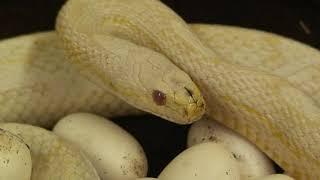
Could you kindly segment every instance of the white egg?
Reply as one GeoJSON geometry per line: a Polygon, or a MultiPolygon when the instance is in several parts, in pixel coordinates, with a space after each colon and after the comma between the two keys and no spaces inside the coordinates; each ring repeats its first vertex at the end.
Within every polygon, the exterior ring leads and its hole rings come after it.
{"type": "Polygon", "coordinates": [[[137,178],[146,176],[148,167],[146,157],[143,149],[136,139],[122,128],[111,121],[96,115],[85,113],[77,113],[66,116],[57,123],[53,130],[57,134],[65,139],[81,148],[90,159],[97,170],[102,180],[117,179],[137,178]]]}
{"type": "Polygon", "coordinates": [[[188,136],[188,147],[201,143],[206,142],[213,142],[223,144],[234,156],[239,164],[240,168],[241,179],[247,179],[265,176],[271,174],[275,174],[274,166],[271,160],[261,151],[252,143],[237,133],[214,120],[210,119],[203,119],[193,124],[190,129],[188,136]]]}
{"type": "Polygon", "coordinates": [[[239,180],[240,176],[238,164],[231,153],[220,144],[212,143],[210,142],[197,145],[187,149],[180,154],[171,162],[165,168],[161,173],[158,178],[161,180],[211,180],[215,179],[220,180],[239,180]]]}
{"type": "Polygon", "coordinates": [[[3,180],[30,180],[31,176],[32,168],[32,163],[31,154],[28,145],[24,143],[22,139],[6,130],[0,129],[0,179],[3,180]]]}

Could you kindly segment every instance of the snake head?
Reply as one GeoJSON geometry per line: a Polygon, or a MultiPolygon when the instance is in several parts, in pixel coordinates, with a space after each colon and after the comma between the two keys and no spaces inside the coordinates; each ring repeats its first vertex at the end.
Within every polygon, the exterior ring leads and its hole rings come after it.
{"type": "MultiPolygon", "coordinates": [[[[135,79],[127,82],[132,83],[121,89],[130,89],[127,94],[123,96],[128,103],[140,109],[156,115],[173,122],[180,124],[189,124],[201,118],[205,111],[205,102],[197,86],[187,74],[176,66],[164,56],[158,53],[153,52],[149,53],[145,49],[144,52],[139,55],[139,63],[132,64],[132,73],[127,78],[135,79]],[[142,62],[144,64],[138,64],[142,62]]],[[[132,63],[135,56],[131,56],[132,63]]]]}
{"type": "MultiPolygon", "coordinates": [[[[171,86],[178,86],[173,90],[169,90],[167,89],[163,92],[157,89],[152,91],[153,106],[155,105],[154,109],[157,109],[159,113],[155,110],[151,112],[162,117],[173,121],[177,123],[186,124],[193,122],[199,119],[202,115],[204,113],[205,107],[204,101],[197,87],[192,85],[187,87],[183,87],[182,84],[176,84],[176,81],[170,82],[171,86]],[[161,112],[165,112],[166,111],[168,112],[161,114],[161,112]]],[[[178,77],[172,77],[175,79],[178,77]]],[[[188,79],[187,83],[190,80],[188,79]]]]}

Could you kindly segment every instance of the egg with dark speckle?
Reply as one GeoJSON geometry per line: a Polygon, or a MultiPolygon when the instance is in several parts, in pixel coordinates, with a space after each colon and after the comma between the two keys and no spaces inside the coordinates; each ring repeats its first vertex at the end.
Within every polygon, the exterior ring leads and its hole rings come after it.
{"type": "Polygon", "coordinates": [[[0,129],[0,179],[3,180],[30,180],[31,176],[32,167],[32,163],[30,150],[28,145],[24,143],[24,141],[16,135],[2,129],[0,129]]]}

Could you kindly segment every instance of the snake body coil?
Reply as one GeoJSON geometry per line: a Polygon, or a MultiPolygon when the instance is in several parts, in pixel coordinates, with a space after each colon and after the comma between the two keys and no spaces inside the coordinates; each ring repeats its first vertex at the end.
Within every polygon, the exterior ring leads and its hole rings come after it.
{"type": "Polygon", "coordinates": [[[320,102],[320,52],[291,40],[266,33],[225,26],[193,25],[189,26],[171,10],[156,0],[94,0],[69,0],[59,14],[56,25],[60,41],[54,32],[40,33],[3,41],[0,44],[1,81],[0,94],[0,103],[4,104],[0,111],[1,122],[18,122],[50,127],[61,117],[72,112],[93,112],[107,117],[143,113],[130,105],[145,111],[154,113],[174,122],[185,124],[193,122],[201,117],[206,106],[206,114],[245,136],[282,167],[290,175],[298,179],[319,179],[320,155],[320,111],[318,106],[320,102]],[[154,100],[155,91],[161,98],[167,100],[160,103],[154,100]],[[68,58],[64,57],[63,47],[68,58]]]}
{"type": "MultiPolygon", "coordinates": [[[[106,61],[105,57],[112,59],[103,49],[93,50],[110,37],[119,38],[138,45],[149,48],[164,55],[190,76],[201,90],[207,105],[207,114],[243,135],[252,141],[270,157],[283,167],[287,173],[299,179],[316,179],[320,177],[318,169],[320,165],[319,157],[320,147],[320,130],[320,111],[314,100],[298,89],[290,84],[287,80],[263,71],[257,71],[252,68],[244,67],[224,61],[218,54],[206,47],[188,27],[186,23],[167,7],[155,0],[143,0],[139,1],[125,0],[109,1],[69,0],[60,12],[57,21],[57,30],[65,44],[71,60],[75,63],[83,62],[83,56],[87,58],[92,54],[96,57],[101,57],[100,66],[94,66],[95,72],[100,72],[106,69],[102,63],[106,61]]],[[[170,120],[176,117],[168,111],[165,115],[170,120]]],[[[197,92],[195,101],[200,102],[198,94],[197,92]]]]}

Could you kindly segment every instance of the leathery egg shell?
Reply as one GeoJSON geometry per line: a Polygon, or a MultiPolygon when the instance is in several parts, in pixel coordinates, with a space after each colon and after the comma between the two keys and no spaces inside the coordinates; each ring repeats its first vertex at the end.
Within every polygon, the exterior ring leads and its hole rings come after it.
{"type": "Polygon", "coordinates": [[[212,119],[207,118],[199,121],[193,124],[189,130],[188,139],[188,147],[201,143],[206,142],[213,142],[217,143],[222,144],[233,154],[239,164],[240,170],[241,179],[250,179],[264,176],[275,173],[274,167],[272,161],[261,151],[252,143],[239,134],[212,119]]]}
{"type": "Polygon", "coordinates": [[[231,153],[225,149],[223,145],[210,142],[190,147],[181,153],[174,159],[169,163],[161,173],[158,178],[161,180],[210,180],[214,179],[225,180],[239,180],[240,176],[238,164],[231,153]]]}
{"type": "Polygon", "coordinates": [[[76,113],[67,116],[60,120],[52,130],[57,134],[65,139],[81,148],[89,158],[96,169],[99,175],[102,180],[116,179],[125,179],[130,178],[135,179],[141,177],[145,177],[147,173],[147,167],[148,169],[147,160],[144,151],[141,146],[135,138],[119,126],[114,123],[113,122],[102,117],[87,113],[76,113]]]}
{"type": "Polygon", "coordinates": [[[0,179],[3,180],[30,180],[31,176],[32,168],[32,163],[31,154],[29,148],[27,144],[25,144],[23,140],[17,136],[9,132],[2,129],[0,129],[0,179]]]}

